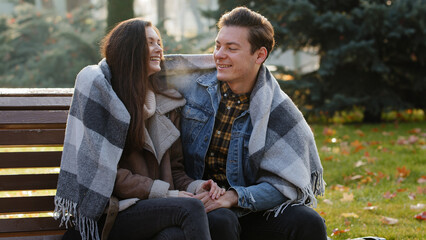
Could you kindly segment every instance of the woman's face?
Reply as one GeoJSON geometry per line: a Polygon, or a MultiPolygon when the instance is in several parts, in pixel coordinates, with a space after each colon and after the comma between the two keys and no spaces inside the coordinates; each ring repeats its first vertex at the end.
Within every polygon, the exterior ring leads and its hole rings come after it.
{"type": "Polygon", "coordinates": [[[150,55],[149,61],[149,65],[148,74],[149,76],[161,70],[160,63],[163,56],[163,50],[160,45],[161,41],[160,37],[158,35],[155,30],[151,27],[146,27],[145,30],[148,44],[149,48],[149,57],[150,55]]]}

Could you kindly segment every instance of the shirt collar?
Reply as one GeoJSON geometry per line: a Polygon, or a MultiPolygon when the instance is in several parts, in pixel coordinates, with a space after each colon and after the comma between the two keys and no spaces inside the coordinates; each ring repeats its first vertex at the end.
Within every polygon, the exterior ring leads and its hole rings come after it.
{"type": "Polygon", "coordinates": [[[240,101],[243,103],[249,102],[251,93],[237,94],[233,93],[231,89],[227,83],[219,81],[220,82],[221,92],[222,97],[230,100],[237,101],[239,100],[240,101]]]}

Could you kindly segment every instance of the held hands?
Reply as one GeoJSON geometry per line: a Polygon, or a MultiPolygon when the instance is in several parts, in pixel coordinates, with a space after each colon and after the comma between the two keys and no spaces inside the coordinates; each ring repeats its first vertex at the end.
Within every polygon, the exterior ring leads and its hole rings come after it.
{"type": "Polygon", "coordinates": [[[217,184],[217,183],[210,179],[202,184],[200,189],[197,193],[197,195],[204,192],[208,192],[208,196],[212,199],[219,199],[220,196],[224,195],[226,191],[224,188],[220,188],[217,184]]]}
{"type": "Polygon", "coordinates": [[[194,198],[196,198],[202,201],[205,207],[206,212],[209,212],[219,208],[230,208],[238,205],[238,195],[235,190],[229,190],[224,193],[220,198],[216,199],[212,199],[209,194],[209,192],[203,192],[194,196],[194,198]]]}
{"type": "Polygon", "coordinates": [[[178,197],[188,197],[186,198],[194,197],[194,195],[192,193],[184,191],[179,191],[178,193],[178,197]]]}

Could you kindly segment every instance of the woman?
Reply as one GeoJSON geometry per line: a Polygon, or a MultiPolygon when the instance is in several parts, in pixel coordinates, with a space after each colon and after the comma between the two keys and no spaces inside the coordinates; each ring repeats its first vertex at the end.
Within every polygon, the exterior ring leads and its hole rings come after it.
{"type": "MultiPolygon", "coordinates": [[[[105,58],[97,65],[85,67],[77,76],[75,91],[68,118],[57,193],[55,199],[55,216],[67,224],[70,220],[79,231],[83,239],[100,239],[142,239],[210,239],[207,218],[203,204],[198,199],[192,198],[193,194],[208,190],[212,198],[217,198],[225,192],[212,181],[195,181],[186,175],[183,168],[182,153],[179,129],[179,109],[186,103],[178,92],[170,89],[166,90],[155,77],[155,73],[160,72],[163,55],[161,38],[158,30],[149,22],[136,18],[119,23],[102,41],[101,50],[105,58]]],[[[69,237],[70,230],[64,237],[69,237]]]]}

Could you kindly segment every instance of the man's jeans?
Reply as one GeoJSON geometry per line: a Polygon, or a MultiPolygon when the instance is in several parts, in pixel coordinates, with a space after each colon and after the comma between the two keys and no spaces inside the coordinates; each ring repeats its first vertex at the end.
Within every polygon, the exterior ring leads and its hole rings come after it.
{"type": "Polygon", "coordinates": [[[264,239],[273,240],[327,240],[326,227],[323,218],[311,208],[304,206],[288,206],[284,211],[275,218],[273,212],[269,216],[263,211],[251,213],[238,219],[235,213],[228,209],[222,208],[208,213],[211,235],[213,240],[235,240],[239,239],[246,240],[260,240],[264,239]]]}

